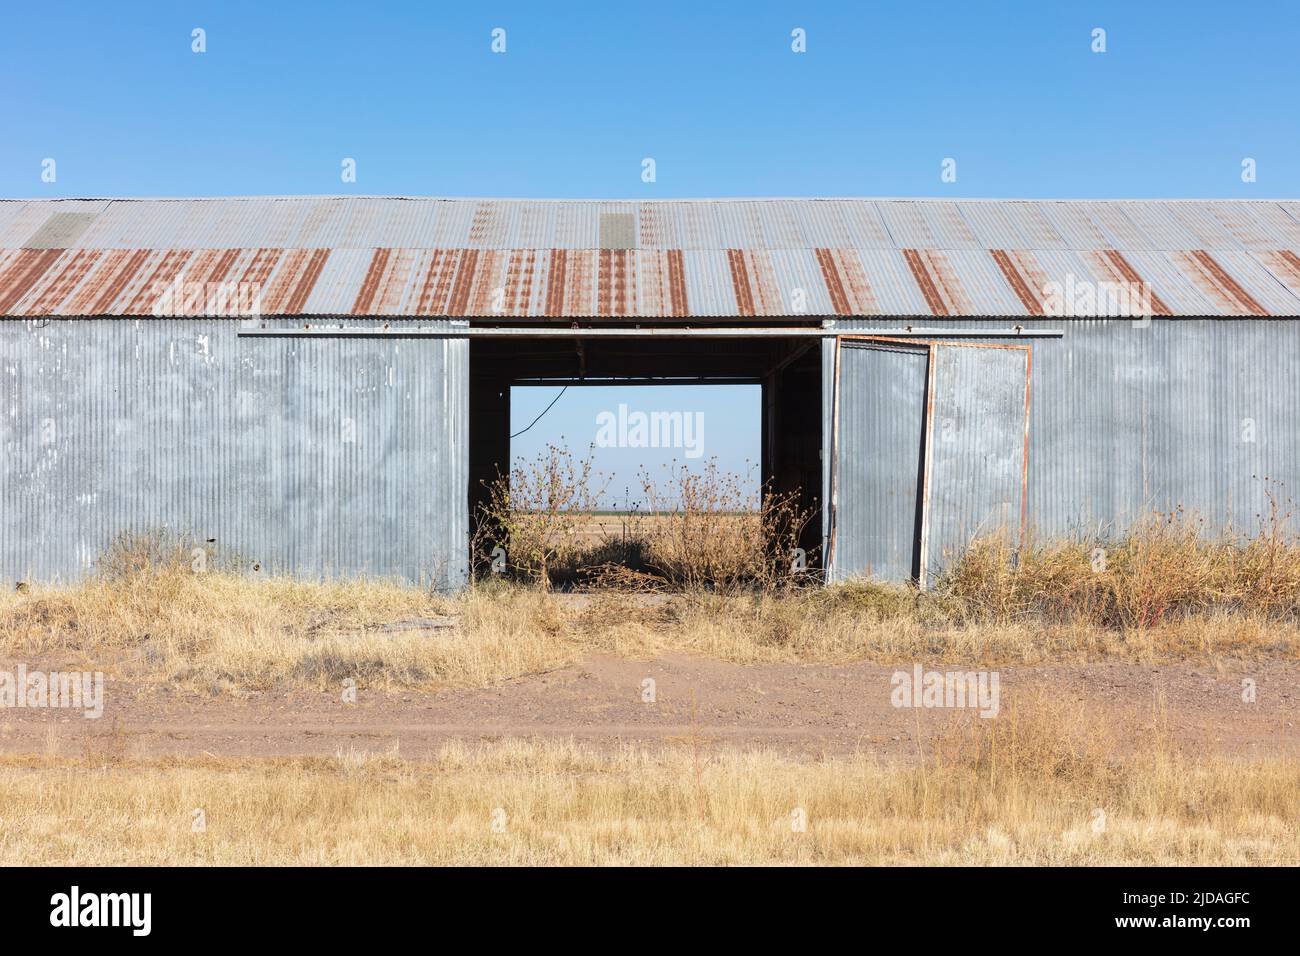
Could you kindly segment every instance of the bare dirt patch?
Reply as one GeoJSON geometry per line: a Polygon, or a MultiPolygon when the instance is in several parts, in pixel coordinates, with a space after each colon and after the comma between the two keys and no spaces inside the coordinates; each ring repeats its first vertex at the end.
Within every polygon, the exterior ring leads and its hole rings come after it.
{"type": "MultiPolygon", "coordinates": [[[[736,664],[676,653],[644,660],[597,654],[580,663],[479,688],[425,690],[371,690],[359,682],[356,704],[344,704],[341,691],[271,690],[208,694],[182,687],[108,679],[103,717],[95,721],[63,711],[27,709],[0,710],[0,753],[151,758],[166,756],[272,757],[331,756],[352,750],[380,753],[397,748],[403,757],[424,760],[450,741],[482,742],[513,738],[548,740],[573,739],[605,751],[629,745],[717,750],[761,748],[797,758],[864,753],[911,761],[926,757],[933,742],[952,729],[954,721],[980,720],[968,711],[893,707],[890,698],[892,673],[912,667],[862,663],[840,665],[736,664]],[[654,703],[643,700],[647,678],[654,681],[654,703]]],[[[1018,696],[1041,695],[1102,715],[1115,728],[1118,751],[1158,733],[1183,750],[1245,758],[1300,755],[1300,664],[1288,660],[1244,663],[1145,665],[1115,662],[999,667],[1002,707],[1018,696]],[[1242,701],[1242,678],[1255,681],[1256,701],[1242,701]]],[[[26,661],[29,668],[57,669],[59,661],[26,661]]]]}

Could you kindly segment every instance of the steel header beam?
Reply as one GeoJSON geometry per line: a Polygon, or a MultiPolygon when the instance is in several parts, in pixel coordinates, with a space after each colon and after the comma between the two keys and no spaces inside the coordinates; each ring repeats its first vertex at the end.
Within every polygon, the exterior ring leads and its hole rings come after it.
{"type": "Polygon", "coordinates": [[[860,337],[923,338],[1009,338],[1026,339],[1059,338],[1063,336],[1063,329],[1034,330],[1017,327],[1000,329],[911,327],[902,328],[837,330],[833,329],[764,327],[758,328],[544,328],[514,327],[387,328],[311,326],[291,327],[240,328],[239,337],[262,338],[419,338],[626,339],[645,338],[668,339],[705,338],[709,339],[792,338],[834,339],[841,336],[860,337]]]}

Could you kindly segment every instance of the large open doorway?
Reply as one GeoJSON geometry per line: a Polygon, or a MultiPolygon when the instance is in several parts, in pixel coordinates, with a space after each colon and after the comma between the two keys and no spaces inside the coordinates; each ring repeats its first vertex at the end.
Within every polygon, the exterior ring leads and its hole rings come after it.
{"type": "MultiPolygon", "coordinates": [[[[661,394],[670,386],[676,387],[736,385],[752,390],[757,421],[757,460],[752,462],[754,486],[795,498],[798,507],[814,516],[799,531],[798,547],[810,571],[818,570],[822,550],[823,368],[820,338],[772,334],[722,340],[654,335],[613,339],[596,337],[534,338],[527,337],[477,338],[470,341],[470,439],[468,504],[472,522],[487,506],[490,485],[512,465],[512,435],[519,431],[520,421],[511,422],[512,392],[545,387],[553,396],[563,389],[619,389],[621,394],[637,395],[636,385],[661,394]]],[[[605,401],[606,423],[625,442],[637,423],[629,419],[633,411],[652,412],[633,401],[605,401]],[[620,403],[629,407],[620,417],[620,403]]],[[[668,420],[648,425],[679,437],[683,459],[696,449],[685,447],[696,439],[686,420],[668,420]]],[[[631,507],[637,486],[625,478],[606,503],[613,511],[621,501],[631,507]]],[[[591,436],[569,436],[571,448],[596,439],[599,426],[592,415],[591,436]]],[[[654,401],[660,412],[691,411],[682,402],[654,401]]],[[[718,420],[704,427],[727,428],[730,423],[718,420]]]]}

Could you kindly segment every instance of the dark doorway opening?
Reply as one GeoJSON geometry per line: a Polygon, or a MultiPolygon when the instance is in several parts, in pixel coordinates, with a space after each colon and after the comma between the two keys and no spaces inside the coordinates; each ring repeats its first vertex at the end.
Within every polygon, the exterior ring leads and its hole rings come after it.
{"type": "Polygon", "coordinates": [[[823,390],[822,339],[773,335],[724,339],[644,336],[635,338],[475,338],[470,341],[469,511],[472,527],[486,502],[488,485],[510,469],[510,388],[523,385],[664,385],[753,384],[761,387],[761,440],[760,481],[777,493],[798,493],[799,506],[815,515],[804,528],[800,541],[810,567],[819,568],[822,550],[823,426],[823,390]]]}

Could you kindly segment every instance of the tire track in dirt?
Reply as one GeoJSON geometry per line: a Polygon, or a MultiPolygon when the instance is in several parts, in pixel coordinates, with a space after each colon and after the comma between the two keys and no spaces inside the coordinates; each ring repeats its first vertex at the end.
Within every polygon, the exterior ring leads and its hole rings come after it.
{"type": "MultiPolygon", "coordinates": [[[[349,751],[386,752],[396,747],[405,758],[428,758],[450,741],[494,741],[507,738],[571,739],[605,750],[624,746],[768,749],[799,758],[866,751],[890,759],[918,759],[959,721],[980,720],[969,711],[893,707],[891,675],[911,665],[736,665],[684,655],[643,661],[601,656],[560,670],[517,678],[486,688],[419,692],[358,689],[357,703],[345,704],[340,693],[296,691],[211,696],[177,688],[109,682],[103,717],[92,721],[65,711],[0,708],[0,754],[176,756],[332,757],[349,751]],[[653,702],[644,699],[647,679],[653,680],[653,702]]],[[[1032,695],[1102,721],[1120,752],[1162,731],[1175,746],[1248,758],[1276,755],[1300,756],[1300,663],[1267,661],[1152,666],[1117,663],[999,668],[1001,708],[1032,695]],[[1242,700],[1242,678],[1255,681],[1256,701],[1242,700]]]]}

